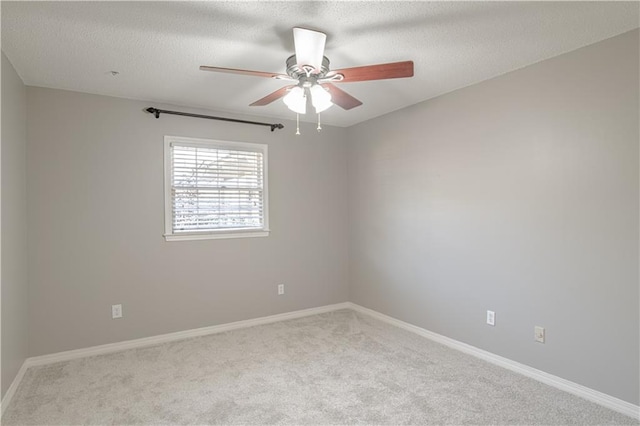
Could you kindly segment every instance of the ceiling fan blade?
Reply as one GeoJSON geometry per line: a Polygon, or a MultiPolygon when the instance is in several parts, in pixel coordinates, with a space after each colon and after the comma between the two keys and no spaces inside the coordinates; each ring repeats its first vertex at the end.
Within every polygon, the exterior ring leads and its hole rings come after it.
{"type": "Polygon", "coordinates": [[[226,68],[207,66],[200,66],[200,70],[207,71],[236,74],[254,76],[272,78],[284,79],[291,80],[291,77],[282,74],[265,72],[239,69],[226,68]]]}
{"type": "Polygon", "coordinates": [[[297,27],[293,29],[294,41],[297,65],[301,68],[302,66],[307,65],[314,67],[315,71],[318,72],[321,70],[322,61],[324,54],[326,38],[325,34],[320,32],[297,27]]]}
{"type": "Polygon", "coordinates": [[[269,104],[285,96],[289,90],[296,85],[290,85],[279,89],[264,97],[250,104],[250,106],[264,106],[269,104]]]}
{"type": "Polygon", "coordinates": [[[345,77],[340,81],[335,82],[352,82],[399,78],[412,77],[414,74],[414,66],[413,61],[403,61],[405,62],[386,63],[384,64],[372,65],[334,70],[328,75],[329,77],[336,74],[341,74],[345,77]]]}
{"type": "Polygon", "coordinates": [[[326,83],[322,85],[322,86],[328,89],[328,90],[331,95],[331,101],[335,104],[346,110],[362,105],[362,102],[336,86],[330,83],[326,83]]]}

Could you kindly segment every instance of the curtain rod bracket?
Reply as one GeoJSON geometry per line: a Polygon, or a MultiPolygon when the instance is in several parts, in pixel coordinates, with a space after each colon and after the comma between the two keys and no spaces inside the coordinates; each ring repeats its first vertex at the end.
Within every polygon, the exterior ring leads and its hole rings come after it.
{"type": "Polygon", "coordinates": [[[275,124],[243,120],[221,117],[212,116],[197,114],[176,111],[164,110],[158,109],[153,107],[149,107],[144,110],[154,115],[157,120],[159,118],[161,113],[168,114],[199,118],[218,120],[239,123],[266,126],[270,127],[272,132],[276,129],[283,129],[284,125],[280,123],[275,124]]]}

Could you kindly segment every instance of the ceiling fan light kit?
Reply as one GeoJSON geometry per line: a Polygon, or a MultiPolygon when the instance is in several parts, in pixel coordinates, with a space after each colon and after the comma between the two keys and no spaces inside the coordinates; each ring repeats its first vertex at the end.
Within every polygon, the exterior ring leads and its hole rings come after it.
{"type": "Polygon", "coordinates": [[[324,111],[333,105],[331,101],[331,95],[323,88],[317,84],[312,86],[309,90],[311,95],[312,103],[315,109],[318,114],[324,111]]]}
{"type": "MultiPolygon", "coordinates": [[[[362,102],[337,87],[332,83],[341,83],[411,77],[413,76],[413,61],[408,61],[365,66],[330,71],[330,61],[324,54],[326,35],[321,32],[297,27],[293,29],[295,53],[286,60],[286,75],[282,74],[237,69],[206,66],[201,66],[200,69],[208,71],[265,77],[296,83],[282,88],[249,105],[254,106],[265,106],[281,98],[287,107],[298,114],[306,114],[307,104],[309,99],[318,116],[318,131],[321,130],[319,114],[335,104],[346,110],[362,105],[362,102]]],[[[297,131],[299,135],[299,125],[297,131]]]]}
{"type": "Polygon", "coordinates": [[[299,114],[306,114],[306,95],[304,89],[300,87],[296,86],[289,90],[289,93],[283,98],[283,102],[286,104],[289,109],[299,114]]]}

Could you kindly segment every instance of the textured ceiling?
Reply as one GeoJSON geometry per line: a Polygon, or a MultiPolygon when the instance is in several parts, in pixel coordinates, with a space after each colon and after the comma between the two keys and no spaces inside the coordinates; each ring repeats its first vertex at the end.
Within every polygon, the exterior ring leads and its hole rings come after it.
{"type": "MultiPolygon", "coordinates": [[[[281,87],[286,83],[262,78],[200,71],[198,66],[205,65],[284,73],[286,58],[293,53],[292,27],[302,26],[327,33],[326,55],[334,69],[412,59],[415,63],[414,78],[340,84],[341,88],[363,101],[363,106],[347,111],[335,106],[322,114],[325,124],[348,126],[616,35],[639,27],[639,2],[245,2],[2,2],[2,49],[27,85],[56,88],[269,117],[292,118],[293,114],[279,101],[264,107],[248,107],[250,103],[281,87]],[[117,70],[120,74],[114,78],[109,70],[117,70]]],[[[313,121],[316,115],[308,113],[303,119],[313,121]]]]}

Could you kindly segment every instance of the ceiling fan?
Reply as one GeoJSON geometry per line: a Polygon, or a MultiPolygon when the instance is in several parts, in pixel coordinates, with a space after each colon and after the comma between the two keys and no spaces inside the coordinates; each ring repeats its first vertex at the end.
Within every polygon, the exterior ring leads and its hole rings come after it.
{"type": "Polygon", "coordinates": [[[306,114],[307,101],[309,98],[317,114],[335,104],[347,110],[360,106],[362,102],[336,86],[334,83],[344,83],[410,77],[414,75],[413,62],[409,61],[371,65],[335,70],[329,68],[330,60],[324,56],[326,34],[316,31],[297,27],[293,29],[295,53],[286,60],[286,74],[207,66],[201,66],[200,70],[272,78],[294,83],[281,88],[254,102],[249,106],[265,106],[281,98],[289,109],[300,114],[306,114]]]}

